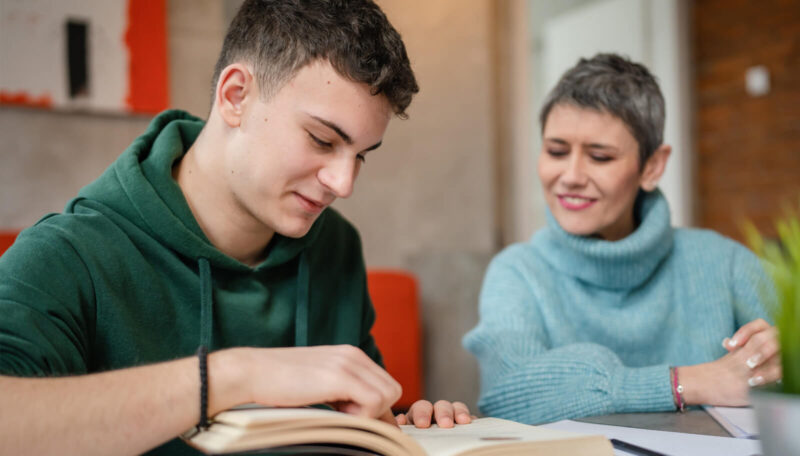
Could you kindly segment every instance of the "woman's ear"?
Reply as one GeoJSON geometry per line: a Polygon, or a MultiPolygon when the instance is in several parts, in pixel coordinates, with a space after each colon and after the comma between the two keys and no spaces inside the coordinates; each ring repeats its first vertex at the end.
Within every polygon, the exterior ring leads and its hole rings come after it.
{"type": "Polygon", "coordinates": [[[220,74],[217,85],[215,95],[215,108],[219,112],[220,116],[227,125],[232,128],[238,127],[241,123],[243,111],[243,106],[247,98],[256,95],[253,87],[254,79],[253,75],[246,65],[239,63],[235,63],[226,67],[220,74]]]}
{"type": "Polygon", "coordinates": [[[649,192],[655,190],[658,184],[658,182],[665,170],[667,162],[671,152],[671,145],[663,144],[658,147],[645,164],[640,181],[640,185],[642,189],[649,192]]]}

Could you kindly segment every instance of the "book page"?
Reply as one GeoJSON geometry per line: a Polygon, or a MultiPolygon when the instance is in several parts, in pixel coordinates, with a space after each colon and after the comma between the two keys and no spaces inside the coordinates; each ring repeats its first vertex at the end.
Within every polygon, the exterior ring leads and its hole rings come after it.
{"type": "MultiPolygon", "coordinates": [[[[427,429],[419,429],[411,425],[401,426],[403,431],[414,438],[423,448],[428,455],[445,456],[456,455],[481,448],[506,444],[533,447],[533,442],[542,442],[563,441],[568,448],[569,441],[583,439],[584,435],[522,424],[506,420],[494,418],[480,418],[467,425],[457,425],[453,428],[444,429],[434,425],[427,429]]],[[[598,450],[592,454],[612,454],[604,452],[604,447],[611,448],[609,443],[604,439],[599,439],[594,445],[598,450]]]]}
{"type": "Polygon", "coordinates": [[[310,408],[285,408],[250,407],[222,412],[215,416],[211,425],[207,430],[185,437],[188,443],[205,452],[214,454],[246,451],[294,445],[312,444],[319,445],[329,444],[350,445],[386,455],[423,455],[423,451],[416,442],[393,425],[370,418],[355,416],[333,411],[310,408]]]}

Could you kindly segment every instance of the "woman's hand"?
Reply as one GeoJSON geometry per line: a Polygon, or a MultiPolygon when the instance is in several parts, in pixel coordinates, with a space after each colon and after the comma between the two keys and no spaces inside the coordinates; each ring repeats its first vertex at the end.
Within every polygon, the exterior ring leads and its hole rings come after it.
{"type": "Polygon", "coordinates": [[[402,425],[409,424],[413,424],[418,428],[429,428],[434,421],[441,428],[451,428],[456,424],[467,424],[477,417],[471,415],[467,406],[461,402],[452,402],[441,400],[432,405],[430,401],[424,400],[420,400],[415,402],[405,414],[401,413],[395,417],[397,424],[402,425]]]}
{"type": "Polygon", "coordinates": [[[743,326],[731,337],[724,340],[723,345],[730,353],[713,362],[692,366],[678,367],[679,380],[684,388],[683,398],[687,405],[707,404],[725,406],[740,406],[748,404],[748,393],[750,387],[777,381],[782,377],[782,371],[776,330],[761,318],[743,326]]]}

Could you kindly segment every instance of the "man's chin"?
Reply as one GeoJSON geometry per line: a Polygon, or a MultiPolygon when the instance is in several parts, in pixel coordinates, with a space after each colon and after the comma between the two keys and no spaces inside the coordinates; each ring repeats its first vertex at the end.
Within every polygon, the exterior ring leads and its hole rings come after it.
{"type": "Polygon", "coordinates": [[[304,237],[310,230],[316,218],[310,222],[305,222],[301,224],[297,224],[292,226],[287,226],[282,229],[275,231],[284,236],[290,238],[295,238],[295,239],[304,237]]]}

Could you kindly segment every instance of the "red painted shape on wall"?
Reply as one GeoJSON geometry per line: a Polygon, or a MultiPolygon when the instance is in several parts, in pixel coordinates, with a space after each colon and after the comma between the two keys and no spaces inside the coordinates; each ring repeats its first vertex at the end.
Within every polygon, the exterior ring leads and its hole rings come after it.
{"type": "Polygon", "coordinates": [[[45,94],[38,96],[33,96],[23,91],[12,92],[8,91],[0,90],[0,104],[33,107],[51,109],[53,104],[53,100],[49,94],[45,94]]]}
{"type": "Polygon", "coordinates": [[[169,104],[169,88],[167,55],[166,20],[166,0],[128,0],[128,28],[125,34],[125,42],[129,51],[129,84],[126,105],[132,112],[156,113],[167,108],[169,104]]]}

